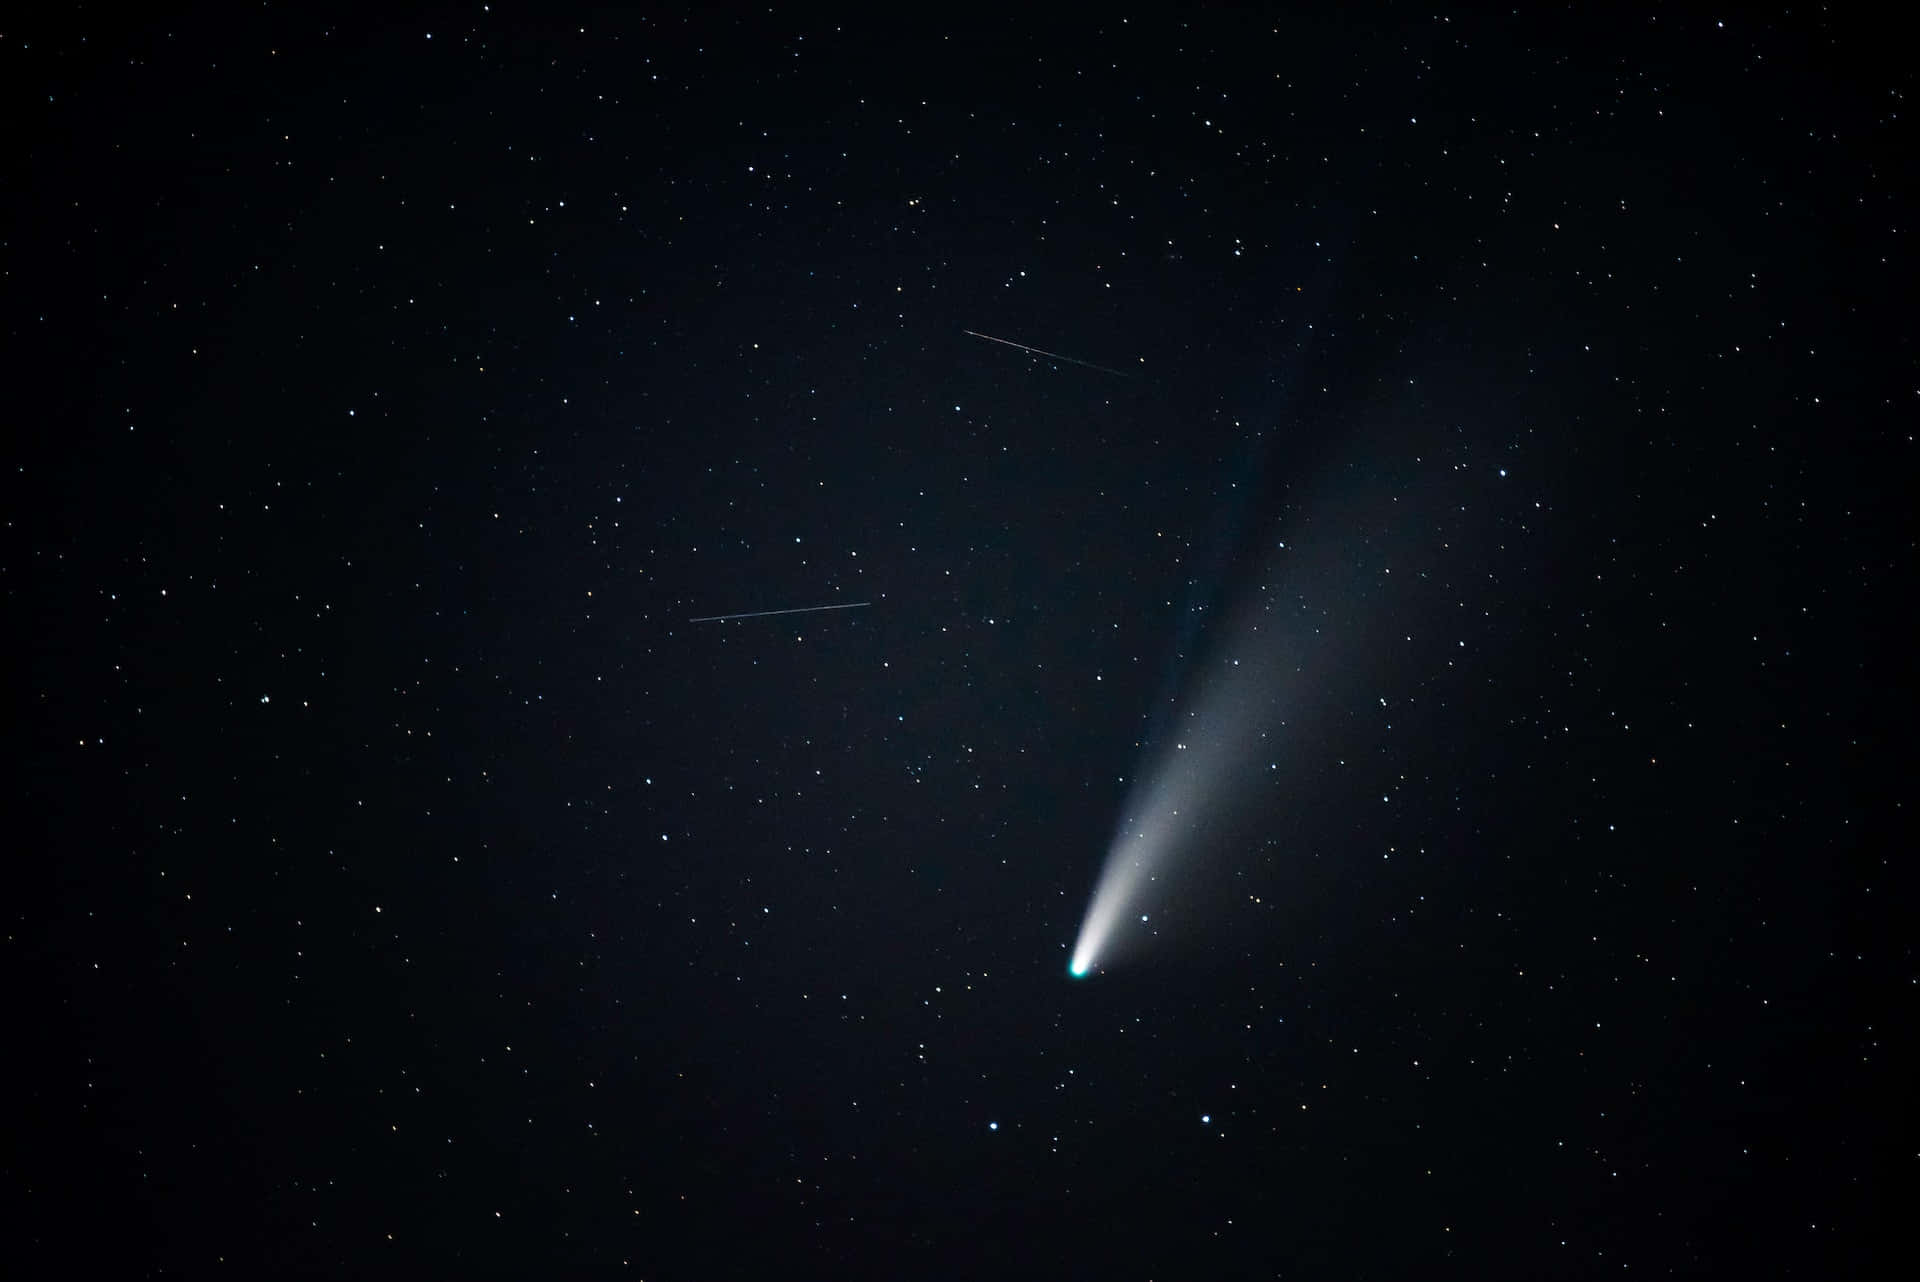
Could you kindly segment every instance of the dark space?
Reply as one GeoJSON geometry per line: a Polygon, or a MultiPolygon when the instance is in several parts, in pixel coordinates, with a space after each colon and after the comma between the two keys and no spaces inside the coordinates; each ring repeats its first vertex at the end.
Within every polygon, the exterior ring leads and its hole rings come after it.
{"type": "Polygon", "coordinates": [[[15,893],[6,899],[15,1105],[0,1159],[16,1277],[1252,1278],[1863,1276],[1916,1180],[1911,728],[1915,375],[1912,60],[1887,30],[1819,8],[1210,9],[822,18],[808,10],[464,4],[422,9],[44,7],[0,29],[6,119],[0,303],[9,378],[4,557],[15,893]],[[1115,834],[1155,785],[1178,779],[1191,823],[1086,979],[1067,968],[1115,834]]]}

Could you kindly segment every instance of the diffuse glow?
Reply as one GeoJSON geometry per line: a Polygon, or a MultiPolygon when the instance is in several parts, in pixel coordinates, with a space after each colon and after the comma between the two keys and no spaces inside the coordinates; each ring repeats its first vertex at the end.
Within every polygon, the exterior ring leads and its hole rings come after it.
{"type": "Polygon", "coordinates": [[[1076,978],[1086,977],[1106,943],[1114,923],[1128,896],[1114,873],[1113,861],[1110,855],[1107,867],[1101,878],[1082,924],[1069,968],[1069,974],[1076,978]]]}
{"type": "MultiPolygon", "coordinates": [[[[1276,807],[1304,814],[1308,799],[1290,794],[1289,768],[1335,714],[1354,715],[1339,705],[1404,654],[1388,643],[1396,636],[1410,642],[1428,621],[1419,585],[1425,522],[1444,500],[1427,484],[1437,472],[1385,485],[1352,487],[1355,469],[1329,466],[1322,482],[1294,502],[1288,539],[1276,541],[1215,637],[1210,655],[1134,781],[1072,952],[1069,974],[1079,979],[1106,967],[1149,932],[1128,927],[1128,919],[1169,892],[1174,868],[1192,877],[1231,858],[1236,869],[1273,857],[1276,807]],[[1396,573],[1395,553],[1409,557],[1415,574],[1396,573]],[[1232,842],[1257,840],[1261,852],[1235,851],[1232,842]],[[1252,837],[1249,825],[1258,815],[1262,836],[1252,837]]],[[[1463,526],[1450,549],[1491,537],[1485,528],[1463,526]]],[[[1356,439],[1354,463],[1377,446],[1356,439]]],[[[1201,903],[1220,902],[1216,886],[1213,893],[1190,896],[1201,903]]],[[[1183,911],[1174,922],[1192,922],[1195,914],[1183,911]]]]}
{"type": "Polygon", "coordinates": [[[1244,622],[1201,681],[1185,713],[1177,718],[1166,743],[1129,796],[1120,830],[1115,834],[1076,941],[1068,974],[1079,979],[1120,952],[1142,931],[1122,931],[1128,918],[1138,914],[1144,928],[1147,908],[1161,891],[1161,875],[1171,861],[1209,839],[1218,841],[1230,828],[1229,820],[1267,785],[1260,772],[1275,747],[1264,733],[1274,721],[1284,684],[1275,670],[1274,637],[1244,622]]]}
{"type": "MultiPolygon", "coordinates": [[[[1101,959],[1111,955],[1116,946],[1115,930],[1136,907],[1156,878],[1156,871],[1169,847],[1170,825],[1162,823],[1150,831],[1142,829],[1116,835],[1086,913],[1073,952],[1068,974],[1078,979],[1087,976],[1101,959]]],[[[1169,820],[1179,815],[1178,808],[1168,807],[1159,812],[1169,820]]]]}

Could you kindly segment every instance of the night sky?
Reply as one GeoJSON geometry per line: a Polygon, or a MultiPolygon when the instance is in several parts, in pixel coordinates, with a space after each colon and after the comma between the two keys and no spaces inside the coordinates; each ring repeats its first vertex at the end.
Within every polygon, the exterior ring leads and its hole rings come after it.
{"type": "Polygon", "coordinates": [[[276,3],[117,20],[98,6],[25,14],[0,31],[0,320],[7,375],[3,588],[9,668],[8,1125],[0,1149],[11,1273],[60,1276],[1152,1279],[1859,1275],[1916,1183],[1910,639],[1916,396],[1912,62],[1890,32],[1810,6],[1265,16],[1153,7],[1080,19],[907,10],[877,25],[775,11],[462,4],[415,17],[276,3]],[[1162,819],[1177,833],[1086,979],[1067,965],[1115,833],[1162,819]],[[1142,812],[1157,787],[1180,793],[1181,820],[1142,812]]]}

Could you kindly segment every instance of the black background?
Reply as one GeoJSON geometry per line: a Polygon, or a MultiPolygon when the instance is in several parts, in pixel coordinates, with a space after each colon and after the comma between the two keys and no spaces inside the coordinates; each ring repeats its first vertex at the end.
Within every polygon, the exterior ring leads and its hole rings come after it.
{"type": "Polygon", "coordinates": [[[790,11],[487,5],[394,15],[270,5],[111,20],[102,9],[49,10],[5,30],[6,599],[15,836],[6,934],[15,1086],[3,1166],[16,1268],[65,1275],[1145,1278],[1857,1274],[1913,1177],[1907,651],[1914,401],[1910,63],[1887,32],[1804,8],[1722,15],[1595,6],[1496,16],[1390,7],[1332,17],[1151,9],[1074,20],[927,10],[872,24],[790,11]],[[1153,932],[1087,983],[1065,978],[1066,957],[1130,786],[1149,778],[1215,666],[1249,644],[1262,656],[1259,746],[1208,784],[1240,816],[1226,840],[1169,853],[1153,932]],[[860,608],[723,623],[693,617],[859,602],[860,608]]]}

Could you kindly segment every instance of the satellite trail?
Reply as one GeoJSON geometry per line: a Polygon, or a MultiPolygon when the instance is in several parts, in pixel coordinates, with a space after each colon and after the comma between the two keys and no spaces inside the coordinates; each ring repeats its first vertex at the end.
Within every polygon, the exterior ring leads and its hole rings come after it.
{"type": "Polygon", "coordinates": [[[852,609],[866,607],[872,603],[866,601],[851,603],[835,604],[708,616],[690,617],[689,622],[723,621],[852,609]]]}
{"type": "Polygon", "coordinates": [[[970,330],[962,330],[965,334],[1021,350],[1039,356],[1054,360],[1062,361],[1124,378],[1134,377],[1131,373],[1071,357],[1046,351],[1008,340],[970,330]]]}

